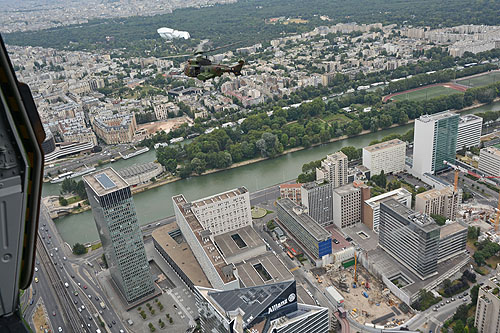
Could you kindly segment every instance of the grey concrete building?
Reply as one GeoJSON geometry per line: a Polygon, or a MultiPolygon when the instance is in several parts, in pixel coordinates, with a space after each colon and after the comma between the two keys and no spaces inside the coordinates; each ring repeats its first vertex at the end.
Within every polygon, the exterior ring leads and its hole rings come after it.
{"type": "Polygon", "coordinates": [[[394,199],[390,199],[380,204],[379,246],[423,280],[437,274],[437,267],[440,233],[440,229],[433,219],[423,214],[415,212],[394,199]]]}
{"type": "Polygon", "coordinates": [[[308,209],[308,214],[317,222],[321,225],[325,226],[333,223],[333,189],[331,183],[325,183],[311,182],[302,185],[301,196],[302,205],[308,209]]]}
{"type": "Polygon", "coordinates": [[[440,229],[440,236],[438,258],[438,263],[449,259],[459,254],[464,254],[466,251],[467,234],[468,230],[467,225],[465,225],[460,222],[455,222],[444,225],[440,229]]]}
{"type": "Polygon", "coordinates": [[[155,290],[149,266],[130,188],[126,182],[113,168],[106,168],[95,173],[83,176],[83,178],[96,225],[112,278],[120,290],[127,302],[131,303],[154,293],[155,290]]]}

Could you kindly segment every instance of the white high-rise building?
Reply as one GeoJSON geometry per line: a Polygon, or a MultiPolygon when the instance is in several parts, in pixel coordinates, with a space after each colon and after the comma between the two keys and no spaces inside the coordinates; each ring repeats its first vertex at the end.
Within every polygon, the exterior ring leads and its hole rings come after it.
{"type": "Polygon", "coordinates": [[[471,115],[460,116],[459,120],[458,129],[456,151],[460,150],[464,147],[468,148],[473,147],[479,147],[483,120],[482,118],[475,115],[469,114],[471,115]]]}
{"type": "Polygon", "coordinates": [[[248,190],[243,187],[198,200],[192,202],[191,210],[205,229],[209,229],[214,236],[252,225],[250,199],[248,190]]]}
{"type": "Polygon", "coordinates": [[[413,163],[412,169],[417,173],[421,175],[428,173],[434,174],[436,172],[447,168],[443,161],[455,162],[459,116],[451,111],[445,111],[431,115],[423,115],[415,121],[414,140],[413,163]]]}
{"type": "Polygon", "coordinates": [[[396,173],[403,172],[405,167],[406,144],[402,141],[398,139],[395,139],[383,142],[363,148],[362,155],[363,165],[369,169],[370,169],[371,175],[376,175],[380,174],[382,170],[386,173],[396,173]]]}
{"type": "Polygon", "coordinates": [[[333,154],[327,155],[326,159],[321,162],[321,168],[316,168],[316,180],[325,180],[332,184],[333,188],[339,187],[347,184],[348,166],[348,161],[347,156],[342,152],[340,151],[333,154]]]}
{"type": "Polygon", "coordinates": [[[500,176],[500,149],[493,147],[489,147],[481,149],[480,154],[480,158],[478,168],[482,171],[490,175],[495,176],[500,176]]]}

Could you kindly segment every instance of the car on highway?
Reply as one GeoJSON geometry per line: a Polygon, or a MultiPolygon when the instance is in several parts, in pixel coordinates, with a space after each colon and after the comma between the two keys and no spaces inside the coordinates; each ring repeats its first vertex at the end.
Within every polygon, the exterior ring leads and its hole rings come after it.
{"type": "Polygon", "coordinates": [[[446,303],[449,304],[450,302],[450,300],[446,300],[446,303]]]}
{"type": "Polygon", "coordinates": [[[50,253],[50,256],[53,257],[53,253],[50,253]]]}
{"type": "Polygon", "coordinates": [[[37,282],[38,284],[38,280],[39,281],[37,277],[36,276],[34,280],[36,284],[37,282]]]}
{"type": "Polygon", "coordinates": [[[63,329],[60,327],[58,327],[58,332],[63,332],[63,329]]]}
{"type": "Polygon", "coordinates": [[[78,296],[78,292],[75,290],[73,294],[76,296],[78,296]]]}
{"type": "Polygon", "coordinates": [[[116,323],[113,319],[112,321],[112,324],[115,325],[116,325],[116,323]]]}
{"type": "Polygon", "coordinates": [[[34,299],[31,299],[29,304],[32,305],[34,303],[34,299]]]}
{"type": "Polygon", "coordinates": [[[89,293],[88,295],[89,299],[92,299],[92,297],[89,293]]]}
{"type": "Polygon", "coordinates": [[[108,323],[108,327],[111,328],[112,328],[112,324],[110,323],[108,323]]]}
{"type": "Polygon", "coordinates": [[[38,267],[35,267],[35,272],[38,272],[38,267]]]}
{"type": "Polygon", "coordinates": [[[85,289],[87,289],[87,286],[85,285],[82,287],[85,289]]]}
{"type": "Polygon", "coordinates": [[[455,301],[455,298],[451,298],[451,301],[455,301]]]}
{"type": "Polygon", "coordinates": [[[64,256],[63,259],[64,260],[66,261],[67,259],[68,258],[64,256]]]}
{"type": "Polygon", "coordinates": [[[440,306],[444,306],[445,305],[442,301],[442,303],[440,303],[440,306]]]}
{"type": "Polygon", "coordinates": [[[74,304],[78,304],[78,300],[74,300],[74,304]]]}
{"type": "Polygon", "coordinates": [[[53,316],[56,316],[56,312],[54,310],[52,313],[53,316]]]}

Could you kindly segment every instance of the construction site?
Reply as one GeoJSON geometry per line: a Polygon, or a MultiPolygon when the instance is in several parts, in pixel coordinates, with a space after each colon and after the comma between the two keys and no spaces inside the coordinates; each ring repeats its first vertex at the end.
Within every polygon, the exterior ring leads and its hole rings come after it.
{"type": "Polygon", "coordinates": [[[317,279],[325,289],[332,285],[344,300],[338,300],[338,304],[343,303],[343,307],[349,314],[353,318],[362,324],[375,327],[384,327],[388,328],[404,324],[413,315],[408,306],[392,294],[390,292],[383,283],[372,275],[363,267],[356,262],[353,266],[347,268],[341,267],[340,269],[330,266],[323,270],[323,274],[318,274],[317,279]]]}

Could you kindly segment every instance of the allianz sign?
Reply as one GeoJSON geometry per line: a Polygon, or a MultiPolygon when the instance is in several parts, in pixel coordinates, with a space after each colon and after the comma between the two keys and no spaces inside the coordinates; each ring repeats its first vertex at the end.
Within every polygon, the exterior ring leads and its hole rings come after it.
{"type": "Polygon", "coordinates": [[[285,299],[282,301],[273,305],[268,308],[268,314],[270,314],[277,310],[283,306],[294,301],[296,299],[296,295],[293,293],[292,293],[287,297],[289,298],[285,299]]]}

